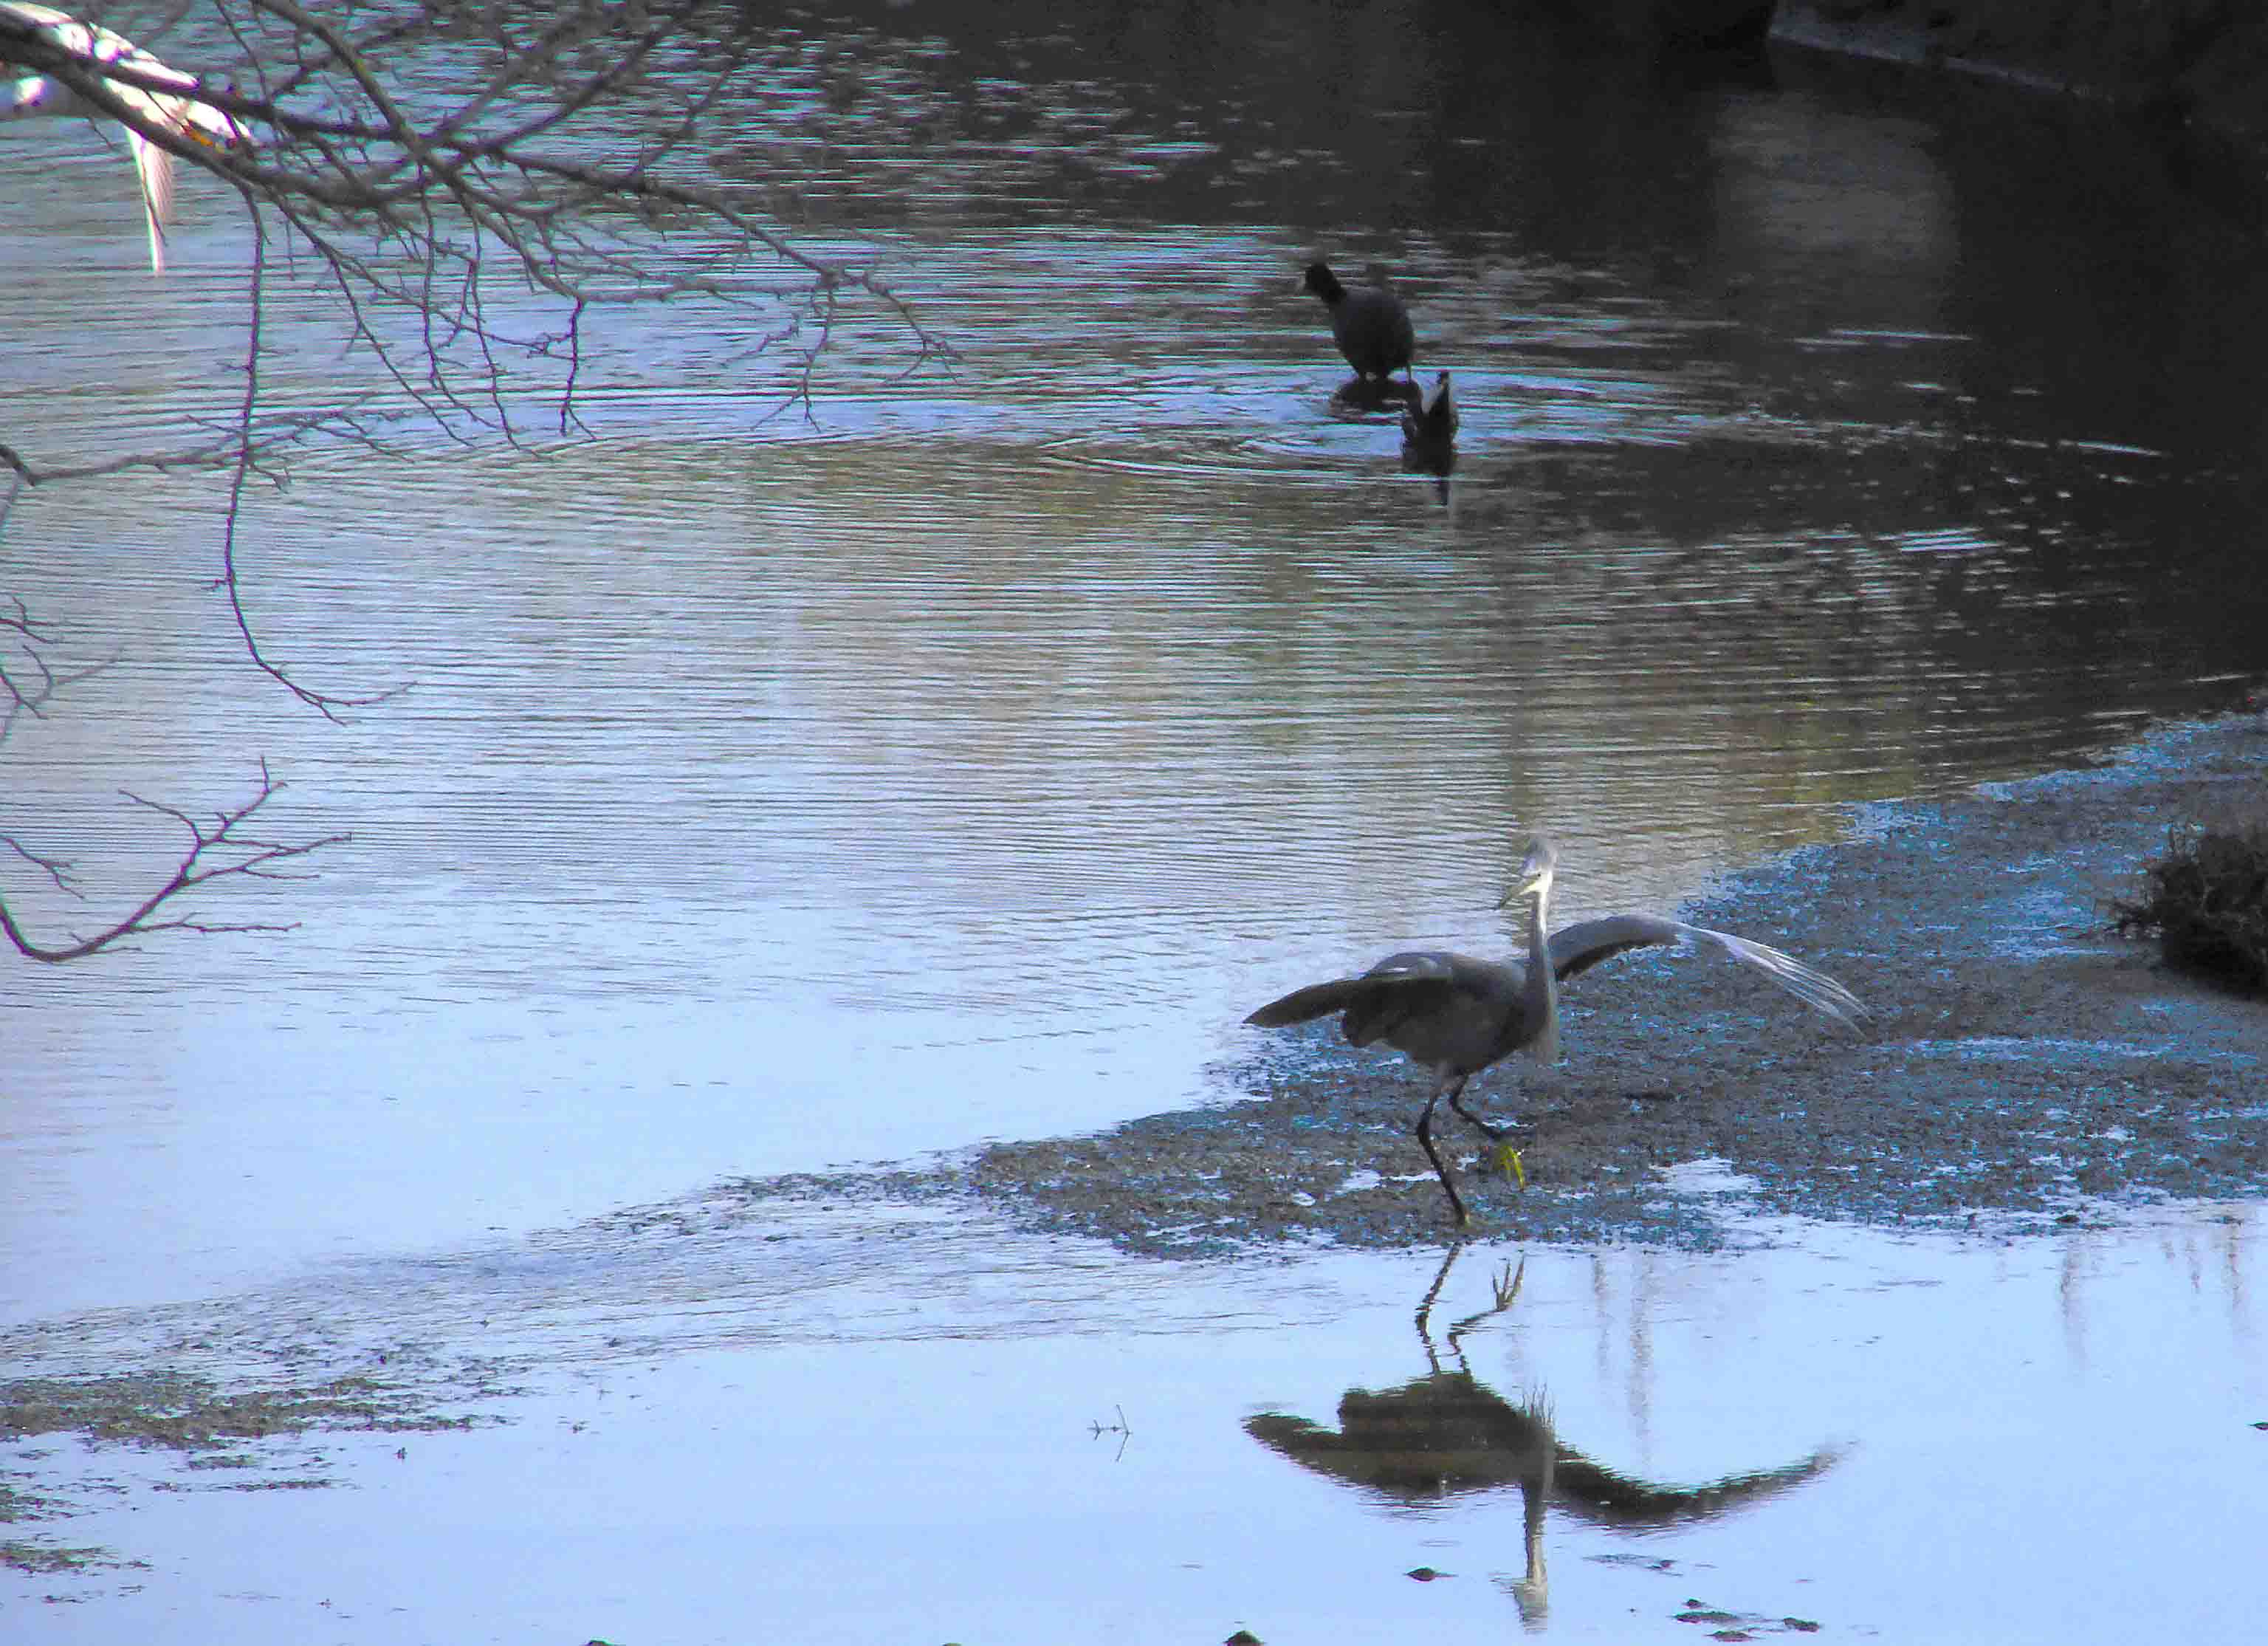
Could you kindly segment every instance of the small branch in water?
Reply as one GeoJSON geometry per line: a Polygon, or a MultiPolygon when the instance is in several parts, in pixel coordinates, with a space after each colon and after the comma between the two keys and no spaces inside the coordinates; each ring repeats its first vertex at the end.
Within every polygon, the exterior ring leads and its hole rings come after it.
{"type": "Polygon", "coordinates": [[[1115,1434],[1120,1437],[1118,1449],[1113,1462],[1123,1458],[1131,1432],[1122,1406],[1114,1403],[1118,1420],[1116,1424],[1105,1425],[1098,1420],[1090,1422],[1090,1433],[1094,1437],[1099,1438],[1105,1435],[1115,1434]]]}

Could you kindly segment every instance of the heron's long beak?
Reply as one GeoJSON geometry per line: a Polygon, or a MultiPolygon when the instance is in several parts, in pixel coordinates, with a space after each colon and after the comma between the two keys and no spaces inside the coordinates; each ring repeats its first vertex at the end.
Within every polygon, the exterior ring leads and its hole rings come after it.
{"type": "Polygon", "coordinates": [[[1498,910],[1509,909],[1529,896],[1541,892],[1547,887],[1550,879],[1550,871],[1547,869],[1539,870],[1524,867],[1521,878],[1503,894],[1497,906],[1498,910]]]}

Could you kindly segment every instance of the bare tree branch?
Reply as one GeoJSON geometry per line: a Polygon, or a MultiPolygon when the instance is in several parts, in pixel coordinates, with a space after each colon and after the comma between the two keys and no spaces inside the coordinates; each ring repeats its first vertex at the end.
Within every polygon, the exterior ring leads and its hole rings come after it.
{"type": "MultiPolygon", "coordinates": [[[[65,687],[99,674],[109,664],[99,663],[74,670],[56,670],[45,653],[57,644],[56,638],[39,624],[19,597],[8,597],[12,610],[0,610],[0,631],[11,631],[17,641],[18,662],[12,673],[7,655],[0,653],[0,742],[4,742],[21,715],[41,717],[48,702],[65,687]]],[[[0,525],[4,522],[16,487],[11,481],[9,498],[0,501],[0,525]]]]}
{"type": "MultiPolygon", "coordinates": [[[[133,938],[163,931],[273,932],[293,929],[284,925],[193,919],[173,912],[179,901],[214,880],[233,876],[260,879],[285,878],[276,866],[349,838],[340,834],[295,845],[255,838],[243,833],[244,824],[284,786],[261,760],[258,791],[249,801],[216,814],[210,825],[173,807],[125,792],[129,803],[172,819],[187,830],[191,844],[173,871],[129,913],[86,936],[73,931],[63,942],[35,941],[0,890],[0,933],[23,956],[52,964],[79,959],[133,938]]],[[[51,701],[65,688],[104,672],[115,658],[76,668],[62,667],[48,655],[63,646],[63,636],[33,615],[21,598],[11,596],[0,614],[0,744],[4,744],[21,717],[43,718],[51,701]]],[[[56,890],[83,898],[71,860],[36,850],[15,835],[0,830],[0,856],[11,857],[40,871],[56,890]]],[[[8,497],[0,499],[0,521],[18,487],[11,480],[8,497]]]]}
{"type": "Polygon", "coordinates": [[[716,181],[696,140],[721,97],[757,63],[747,9],[710,0],[651,0],[519,9],[471,3],[316,11],[295,0],[206,0],[242,58],[230,63],[90,56],[0,6],[0,60],[55,82],[77,107],[232,185],[251,227],[242,387],[232,416],[180,447],[117,459],[42,459],[0,442],[0,461],[32,486],[143,468],[199,465],[231,474],[220,586],[254,663],[326,715],[357,702],[306,686],[274,659],[247,614],[237,560],[246,481],[297,443],[320,435],[354,439],[401,415],[421,416],[452,439],[519,438],[531,393],[563,436],[577,432],[594,314],[696,297],[756,314],[751,350],[784,356],[778,412],[814,404],[823,357],[852,299],[909,342],[912,370],[953,356],[880,272],[878,254],[809,248],[754,204],[757,192],[716,181]],[[330,294],[350,350],[371,362],[399,406],[364,395],[315,410],[271,412],[261,371],[268,299],[281,261],[330,294]],[[166,116],[186,101],[225,119],[166,116]]]}
{"type": "MultiPolygon", "coordinates": [[[[295,929],[296,924],[207,920],[173,912],[178,901],[212,882],[234,877],[272,880],[290,877],[277,867],[350,838],[342,833],[298,844],[282,844],[244,834],[243,826],[284,786],[261,761],[259,792],[241,805],[216,813],[209,824],[176,808],[125,792],[127,801],[177,821],[188,833],[190,845],[170,875],[129,913],[87,936],[73,933],[67,942],[46,945],[34,941],[0,897],[0,932],[21,955],[37,962],[60,963],[79,959],[136,938],[173,930],[203,934],[282,932],[295,929]]],[[[42,856],[10,835],[0,834],[0,845],[45,871],[57,887],[77,895],[69,860],[42,856]]]]}
{"type": "MultiPolygon", "coordinates": [[[[767,207],[777,190],[720,179],[703,145],[720,102],[764,67],[756,8],[724,0],[567,0],[524,7],[466,0],[312,6],[298,0],[180,0],[136,55],[125,41],[57,28],[54,14],[0,1],[0,58],[14,86],[51,82],[53,102],[130,133],[158,262],[168,166],[191,166],[228,184],[245,218],[245,301],[236,383],[163,447],[127,452],[40,449],[37,424],[0,426],[0,535],[18,491],[141,470],[202,469],[228,480],[215,587],[226,600],[245,653],[256,667],[328,719],[372,702],[307,685],[261,629],[245,572],[253,481],[279,483],[292,449],[328,440],[381,450],[384,434],[416,421],[453,441],[521,440],[524,428],[588,433],[581,409],[616,314],[682,299],[723,306],[740,321],[748,355],[777,358],[773,416],[814,413],[829,349],[850,325],[876,324],[904,340],[908,374],[954,358],[883,274],[880,253],[842,236],[818,243],[790,233],[767,207]],[[346,362],[298,390],[269,330],[277,307],[304,314],[310,298],[327,302],[346,362]]],[[[180,901],[225,878],[261,879],[344,836],[291,845],[253,838],[244,828],[281,787],[262,761],[257,794],[206,820],[129,794],[188,830],[188,847],[172,874],[125,917],[89,935],[35,941],[0,898],[0,930],[22,956],[58,963],[159,931],[277,931],[179,915],[180,901]]],[[[93,668],[63,669],[49,659],[55,639],[19,602],[0,608],[0,739],[93,668]]],[[[0,862],[27,863],[76,897],[70,863],[0,832],[0,862]]],[[[120,8],[84,0],[88,23],[120,8]]],[[[55,112],[5,100],[0,114],[55,112]]]]}

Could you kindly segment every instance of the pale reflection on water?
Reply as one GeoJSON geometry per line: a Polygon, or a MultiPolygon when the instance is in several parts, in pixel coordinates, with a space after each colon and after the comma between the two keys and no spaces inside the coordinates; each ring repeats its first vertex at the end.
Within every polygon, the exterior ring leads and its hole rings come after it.
{"type": "MultiPolygon", "coordinates": [[[[276,653],[323,690],[401,693],[327,725],[251,672],[211,591],[220,491],[193,476],[139,477],[20,498],[0,540],[0,582],[107,668],[6,745],[0,826],[76,860],[93,912],[114,908],[165,859],[173,834],[118,790],[202,811],[242,797],[261,756],[291,785],[268,819],[278,837],[352,832],[298,881],[232,891],[214,914],[298,923],[286,937],[180,939],[54,972],[11,968],[5,1004],[7,1313],[176,1295],[317,1251],[435,1243],[678,1193],[707,1180],[1101,1124],[1215,1096],[1241,1012],[1292,979],[1407,941],[1500,947],[1492,904],[1523,831],[1548,825],[1566,846],[1568,912],[1678,902],[1722,869],[1837,832],[1846,804],[2074,761],[2160,710],[2202,706],[2263,657],[2250,546],[2259,404],[2233,391],[2260,345],[2226,227],[2160,188],[2144,235],[2054,191],[2056,139],[1995,147],[1990,173],[1927,120],[1829,86],[1660,85],[1608,66],[1499,97],[1525,59],[1455,38],[1377,40],[1375,99],[1447,78],[1444,103],[1376,148],[1292,84],[1316,42],[1239,13],[1216,20],[1293,54],[1245,85],[1179,35],[1137,32],[1111,120],[1066,121],[1057,149],[1014,135],[1071,79],[1061,40],[782,36],[782,100],[730,110],[725,170],[800,155],[816,215],[885,232],[896,279],[962,358],[902,381],[903,338],[851,328],[812,419],[781,413],[777,370],[696,305],[599,321],[585,444],[518,453],[401,431],[401,455],[318,451],[249,506],[242,552],[253,617],[276,653]],[[1331,416],[1341,366],[1294,275],[1315,248],[1390,265],[1418,311],[1425,369],[1454,367],[1466,430],[1447,491],[1402,470],[1392,421],[1331,416]],[[951,92],[959,125],[909,135],[901,116],[951,92]],[[2009,220],[2008,172],[2034,180],[2031,224],[2009,220]],[[887,190],[831,193],[892,154],[887,190]],[[855,60],[865,97],[820,95],[855,60]]],[[[74,129],[10,134],[0,262],[13,294],[0,390],[40,416],[10,433],[39,457],[144,443],[211,410],[237,351],[238,233],[207,198],[158,283],[92,198],[118,164],[74,129]]],[[[289,300],[270,380],[297,396],[367,383],[289,300]]],[[[50,933],[82,916],[17,866],[10,899],[50,933]]]]}

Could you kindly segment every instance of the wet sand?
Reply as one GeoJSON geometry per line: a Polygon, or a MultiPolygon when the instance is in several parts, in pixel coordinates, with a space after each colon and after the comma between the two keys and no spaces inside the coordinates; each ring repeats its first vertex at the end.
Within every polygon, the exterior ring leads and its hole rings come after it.
{"type": "MultiPolygon", "coordinates": [[[[2069,1225],[2153,1199],[2245,1196],[2268,1188],[2268,1005],[2175,975],[2158,963],[2155,943],[2115,936],[2109,914],[2176,825],[2268,808],[2268,717],[2250,713],[2162,729],[2093,769],[1993,786],[1940,803],[1867,808],[1855,838],[1740,875],[1682,917],[1773,943],[1844,980],[1873,1012],[1855,1031],[1818,1016],[1745,969],[1705,953],[1633,953],[1571,982],[1564,997],[1563,1062],[1547,1071],[1516,1057],[1474,1081],[1466,1101],[1484,1115],[1517,1118],[1529,1181],[1524,1191],[1480,1169],[1477,1138],[1443,1113],[1437,1140],[1459,1132],[1475,1236],[1564,1241],[1627,1240],[1712,1248],[1758,1210],[1887,1226],[2069,1225]]],[[[750,1198],[973,1194],[1027,1225],[1100,1236],[1133,1251],[1199,1255],[1281,1240],[1388,1246],[1440,1243],[1451,1230],[1444,1199],[1411,1131],[1426,1078],[1397,1053],[1349,1048],[1329,1022],[1253,1037],[1250,1060],[1225,1074],[1244,1100],[1143,1118],[1099,1136],[1005,1144],[918,1170],[743,1185],[750,1198]]],[[[1311,978],[1255,978],[1253,1004],[1311,978]]]]}

